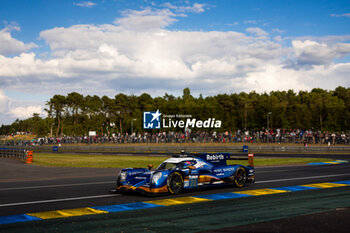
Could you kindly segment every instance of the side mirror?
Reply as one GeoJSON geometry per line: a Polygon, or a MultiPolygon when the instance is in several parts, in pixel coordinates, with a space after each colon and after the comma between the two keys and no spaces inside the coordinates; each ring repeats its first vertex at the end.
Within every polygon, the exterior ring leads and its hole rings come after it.
{"type": "Polygon", "coordinates": [[[153,168],[153,164],[149,164],[148,167],[149,171],[150,170],[153,168]]]}

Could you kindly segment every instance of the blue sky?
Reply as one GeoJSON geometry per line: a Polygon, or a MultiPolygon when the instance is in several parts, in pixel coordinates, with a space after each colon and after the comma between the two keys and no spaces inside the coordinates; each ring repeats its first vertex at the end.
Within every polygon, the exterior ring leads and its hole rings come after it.
{"type": "Polygon", "coordinates": [[[310,90],[315,87],[333,89],[339,85],[349,87],[350,56],[350,1],[248,0],[179,1],[121,0],[77,1],[59,0],[1,0],[0,5],[0,124],[10,123],[17,118],[23,119],[37,112],[45,117],[45,102],[55,94],[65,94],[75,91],[85,94],[113,96],[120,92],[137,95],[146,92],[159,97],[167,93],[179,96],[184,88],[189,87],[194,95],[211,95],[244,91],[268,92],[274,90],[310,90]]]}
{"type": "MultiPolygon", "coordinates": [[[[169,29],[188,30],[236,30],[240,31],[244,30],[244,26],[249,23],[269,29],[278,28],[283,31],[288,36],[301,36],[310,35],[314,36],[331,35],[342,35],[349,32],[349,17],[335,17],[330,15],[335,14],[341,15],[350,12],[350,1],[342,0],[333,1],[311,0],[302,1],[298,0],[289,1],[273,0],[261,0],[257,1],[251,0],[215,0],[199,2],[209,9],[201,14],[193,14],[170,26],[169,29]]],[[[16,36],[27,42],[33,41],[37,39],[40,31],[55,27],[68,27],[75,24],[107,24],[112,22],[115,18],[120,17],[122,11],[130,9],[139,10],[149,6],[153,6],[152,2],[159,6],[169,2],[180,5],[186,1],[151,1],[137,0],[129,1],[125,0],[95,1],[90,1],[96,4],[90,7],[80,7],[73,3],[80,3],[85,1],[55,0],[2,0],[0,3],[0,12],[1,22],[3,27],[12,22],[21,26],[21,31],[14,34],[16,36]]]]}

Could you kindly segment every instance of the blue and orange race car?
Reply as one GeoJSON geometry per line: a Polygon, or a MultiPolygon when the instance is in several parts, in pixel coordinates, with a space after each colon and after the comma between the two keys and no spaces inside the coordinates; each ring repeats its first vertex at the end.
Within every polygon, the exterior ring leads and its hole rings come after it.
{"type": "Polygon", "coordinates": [[[249,153],[248,160],[249,165],[245,166],[237,164],[233,165],[227,165],[227,160],[234,159],[238,159],[230,153],[210,153],[190,154],[182,153],[179,155],[175,155],[161,163],[156,170],[152,170],[153,165],[149,165],[149,169],[141,168],[132,168],[122,169],[118,175],[116,187],[116,192],[131,191],[139,192],[149,194],[158,194],[163,193],[178,194],[182,191],[202,187],[221,185],[233,185],[237,187],[242,187],[249,182],[254,182],[255,178],[254,163],[254,156],[249,153]]]}

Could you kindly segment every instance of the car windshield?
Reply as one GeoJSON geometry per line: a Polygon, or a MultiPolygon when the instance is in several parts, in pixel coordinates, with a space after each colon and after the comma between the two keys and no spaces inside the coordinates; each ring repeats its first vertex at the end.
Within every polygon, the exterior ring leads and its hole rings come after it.
{"type": "Polygon", "coordinates": [[[172,169],[179,168],[180,164],[181,163],[169,163],[165,162],[161,164],[157,169],[158,170],[167,170],[172,169]]]}
{"type": "Polygon", "coordinates": [[[186,167],[191,166],[197,162],[194,161],[183,161],[179,163],[172,163],[164,162],[156,169],[159,170],[166,170],[178,168],[181,169],[188,168],[186,167]]]}

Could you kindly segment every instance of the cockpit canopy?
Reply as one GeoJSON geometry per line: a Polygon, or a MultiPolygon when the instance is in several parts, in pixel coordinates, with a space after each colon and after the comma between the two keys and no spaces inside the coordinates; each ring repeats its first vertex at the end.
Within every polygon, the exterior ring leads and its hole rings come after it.
{"type": "Polygon", "coordinates": [[[183,160],[185,161],[175,162],[168,162],[166,161],[159,165],[160,166],[156,169],[158,170],[162,170],[177,169],[175,168],[181,169],[185,169],[189,167],[190,166],[195,166],[196,163],[197,165],[197,161],[195,160],[183,160]]]}

